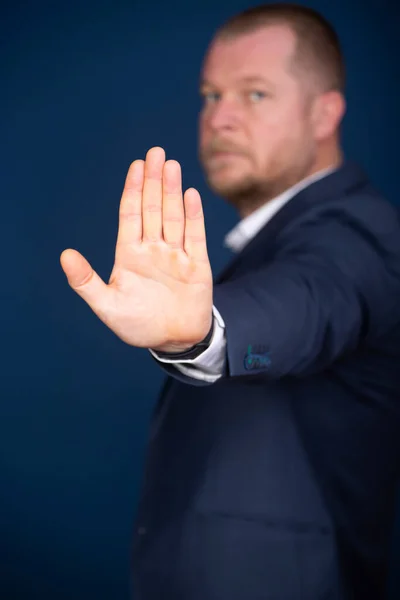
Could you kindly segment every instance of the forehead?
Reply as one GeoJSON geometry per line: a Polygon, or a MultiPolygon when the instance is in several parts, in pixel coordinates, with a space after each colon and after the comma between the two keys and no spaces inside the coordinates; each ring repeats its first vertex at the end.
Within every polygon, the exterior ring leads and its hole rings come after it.
{"type": "Polygon", "coordinates": [[[287,66],[294,51],[296,42],[295,35],[287,25],[270,25],[249,33],[239,34],[231,38],[217,38],[211,44],[206,55],[202,71],[202,77],[203,81],[220,84],[227,83],[234,79],[240,79],[248,76],[261,77],[269,77],[278,76],[287,71],[287,66]]]}

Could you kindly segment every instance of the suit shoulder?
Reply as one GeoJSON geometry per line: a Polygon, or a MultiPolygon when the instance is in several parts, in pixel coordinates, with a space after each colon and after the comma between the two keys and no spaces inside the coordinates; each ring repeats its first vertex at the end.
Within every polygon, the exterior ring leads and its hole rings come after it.
{"type": "Polygon", "coordinates": [[[332,258],[337,255],[346,261],[357,252],[364,255],[366,261],[371,260],[371,253],[379,256],[381,261],[393,268],[396,273],[396,277],[400,279],[400,211],[370,184],[361,187],[349,193],[335,196],[313,203],[312,207],[300,216],[298,220],[290,224],[282,233],[279,245],[278,254],[296,254],[302,250],[318,252],[321,256],[324,254],[332,258]]]}
{"type": "Polygon", "coordinates": [[[371,224],[385,220],[393,221],[398,224],[400,223],[400,209],[388,200],[369,182],[363,186],[353,191],[351,190],[344,194],[332,198],[326,202],[321,202],[318,207],[320,213],[329,215],[334,211],[341,212],[345,215],[352,216],[366,222],[371,222],[371,224]]]}
{"type": "Polygon", "coordinates": [[[344,194],[332,197],[327,200],[323,199],[312,206],[311,210],[306,213],[298,224],[300,230],[307,231],[307,235],[312,235],[312,231],[319,232],[341,229],[351,231],[366,238],[381,240],[384,244],[388,243],[393,249],[397,248],[400,256],[400,209],[385,198],[378,190],[369,183],[362,187],[344,194]]]}

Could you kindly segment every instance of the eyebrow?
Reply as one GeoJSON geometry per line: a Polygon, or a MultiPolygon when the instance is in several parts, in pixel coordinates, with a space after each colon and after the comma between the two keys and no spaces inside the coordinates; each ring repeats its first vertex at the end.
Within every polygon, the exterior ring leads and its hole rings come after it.
{"type": "MultiPolygon", "coordinates": [[[[236,82],[241,83],[260,83],[265,84],[270,86],[274,86],[272,82],[260,76],[248,76],[241,78],[236,82]]],[[[202,79],[200,83],[200,88],[205,87],[217,87],[210,81],[205,80],[207,79],[202,79]]]]}
{"type": "Polygon", "coordinates": [[[246,82],[253,82],[270,83],[268,80],[260,76],[248,76],[243,78],[239,81],[246,82]]]}

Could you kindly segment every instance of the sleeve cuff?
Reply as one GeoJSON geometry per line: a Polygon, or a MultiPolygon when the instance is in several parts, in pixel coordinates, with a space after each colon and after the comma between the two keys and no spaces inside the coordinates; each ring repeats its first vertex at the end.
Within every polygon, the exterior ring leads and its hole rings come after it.
{"type": "MultiPolygon", "coordinates": [[[[151,349],[148,350],[155,358],[161,362],[170,363],[187,363],[201,366],[209,366],[209,357],[213,363],[215,359],[215,350],[217,347],[225,353],[225,324],[218,310],[213,305],[213,321],[210,331],[204,340],[199,344],[185,352],[177,354],[175,353],[165,353],[157,352],[151,349]]],[[[220,350],[217,354],[221,354],[220,350]]]]}

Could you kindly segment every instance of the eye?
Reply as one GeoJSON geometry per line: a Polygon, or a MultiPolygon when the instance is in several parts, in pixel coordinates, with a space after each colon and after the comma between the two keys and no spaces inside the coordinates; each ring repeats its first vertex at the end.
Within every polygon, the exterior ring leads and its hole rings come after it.
{"type": "Polygon", "coordinates": [[[205,104],[214,104],[220,99],[220,95],[216,92],[209,91],[207,92],[203,92],[202,91],[201,96],[205,104]]]}
{"type": "Polygon", "coordinates": [[[267,94],[265,92],[258,90],[254,90],[249,93],[249,98],[252,103],[257,103],[261,101],[262,99],[266,98],[267,94]]]}

